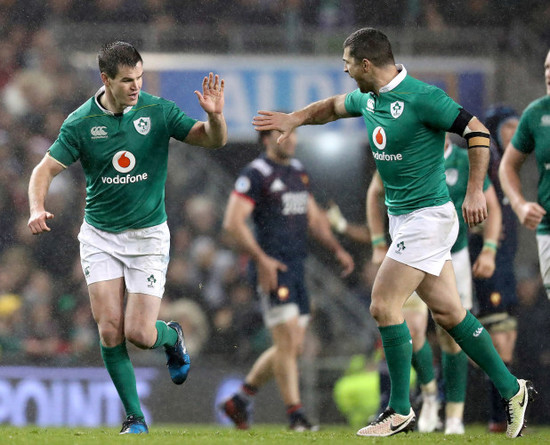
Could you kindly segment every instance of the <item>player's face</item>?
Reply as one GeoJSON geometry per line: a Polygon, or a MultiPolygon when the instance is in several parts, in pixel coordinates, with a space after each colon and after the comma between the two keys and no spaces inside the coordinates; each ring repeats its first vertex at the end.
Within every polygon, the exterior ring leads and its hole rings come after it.
{"type": "Polygon", "coordinates": [[[550,51],[549,51],[545,60],[544,68],[545,72],[545,77],[546,89],[547,95],[550,95],[550,51]]]}
{"type": "Polygon", "coordinates": [[[137,103],[143,80],[143,70],[142,63],[138,61],[138,64],[134,67],[119,65],[119,69],[117,75],[112,79],[102,73],[102,77],[106,88],[115,107],[117,112],[122,112],[126,107],[135,105],[137,103]]]}
{"type": "Polygon", "coordinates": [[[351,56],[349,52],[350,51],[349,47],[345,47],[343,56],[344,66],[344,72],[348,73],[356,82],[361,92],[366,93],[372,90],[366,80],[364,65],[364,61],[351,56]]]}
{"type": "Polygon", "coordinates": [[[295,151],[297,143],[297,138],[295,132],[292,132],[285,140],[280,143],[276,143],[281,133],[277,131],[272,131],[268,138],[266,146],[267,150],[268,156],[277,162],[287,162],[295,155],[295,151]]]}

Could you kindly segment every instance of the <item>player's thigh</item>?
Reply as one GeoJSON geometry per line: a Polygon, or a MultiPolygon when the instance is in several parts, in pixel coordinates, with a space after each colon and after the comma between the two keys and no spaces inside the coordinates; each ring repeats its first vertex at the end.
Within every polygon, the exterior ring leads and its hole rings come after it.
{"type": "Polygon", "coordinates": [[[439,276],[427,274],[424,279],[417,288],[418,293],[429,308],[435,321],[446,329],[450,329],[462,321],[466,313],[461,303],[456,284],[456,280],[451,260],[446,262],[439,276]]]}
{"type": "Polygon", "coordinates": [[[451,254],[456,283],[461,302],[465,309],[471,309],[473,304],[473,291],[472,268],[468,249],[467,247],[457,252],[451,254]]]}
{"type": "Polygon", "coordinates": [[[424,278],[426,274],[419,270],[397,261],[389,257],[385,257],[378,271],[373,285],[372,296],[372,306],[379,307],[379,306],[397,308],[400,312],[404,303],[416,289],[418,285],[424,278]]]}
{"type": "Polygon", "coordinates": [[[149,347],[153,345],[156,339],[156,322],[158,318],[161,302],[161,298],[156,296],[137,293],[128,293],[125,315],[125,336],[138,345],[149,347]]]}
{"type": "Polygon", "coordinates": [[[114,346],[122,341],[124,328],[124,306],[125,288],[123,278],[117,278],[112,280],[98,281],[88,285],[92,314],[98,326],[103,343],[107,346],[114,346]]]}
{"type": "Polygon", "coordinates": [[[302,330],[299,323],[299,316],[295,316],[275,325],[271,328],[271,332],[274,344],[279,351],[286,351],[289,353],[296,353],[298,349],[298,344],[302,330]]]}

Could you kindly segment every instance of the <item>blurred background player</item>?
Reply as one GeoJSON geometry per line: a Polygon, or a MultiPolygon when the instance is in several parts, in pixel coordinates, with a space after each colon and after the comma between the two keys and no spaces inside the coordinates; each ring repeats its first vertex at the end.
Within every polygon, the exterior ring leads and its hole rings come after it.
{"type": "MultiPolygon", "coordinates": [[[[439,409],[440,405],[436,377],[433,364],[433,352],[426,336],[428,324],[428,307],[414,292],[403,306],[403,314],[410,331],[413,345],[412,365],[417,373],[422,395],[422,406],[418,421],[418,431],[423,432],[431,432],[439,427],[439,409]]],[[[482,249],[471,266],[468,251],[468,227],[463,218],[459,217],[460,224],[458,237],[451,250],[451,254],[458,289],[463,306],[467,309],[472,309],[472,274],[477,277],[490,277],[495,269],[495,250],[493,246],[499,235],[501,223],[501,213],[496,194],[487,177],[483,186],[486,197],[488,210],[488,217],[483,226],[483,236],[490,246],[482,249]]],[[[437,325],[436,332],[442,351],[442,373],[445,384],[445,434],[464,434],[463,416],[468,367],[468,358],[452,338],[437,325]]],[[[348,224],[339,209],[331,208],[328,212],[331,225],[337,230],[345,226],[344,234],[357,242],[364,242],[368,237],[369,227],[372,232],[372,262],[379,265],[387,252],[385,218],[383,210],[384,187],[378,172],[373,177],[367,193],[367,227],[348,224]]],[[[467,187],[469,168],[468,156],[465,150],[453,144],[448,134],[445,141],[445,171],[447,186],[457,213],[461,210],[467,187]]],[[[389,387],[381,388],[381,393],[387,392],[389,387]]],[[[388,380],[381,376],[380,382],[388,380]]],[[[388,398],[381,396],[381,401],[388,398]]],[[[384,370],[383,363],[380,370],[384,370]]]]}
{"type": "Polygon", "coordinates": [[[141,91],[143,79],[143,59],[130,43],[114,42],[104,46],[97,55],[103,85],[96,94],[67,118],[62,126],[58,137],[31,175],[29,186],[30,217],[28,223],[31,232],[36,235],[51,231],[47,223],[55,215],[45,210],[45,200],[52,179],[74,162],[80,160],[87,182],[85,215],[79,235],[82,268],[87,282],[92,311],[99,330],[101,355],[127,414],[120,434],[139,434],[148,432],[137,391],[135,374],[126,346],[127,341],[142,349],[165,347],[169,372],[174,383],[181,384],[186,380],[190,363],[179,323],[157,320],[165,285],[170,246],[170,236],[164,202],[169,142],[172,137],[192,145],[213,148],[223,146],[228,138],[224,115],[224,81],[211,74],[202,81],[202,92],[195,91],[201,106],[208,116],[206,123],[190,118],[173,103],[141,91]]]}
{"type": "MultiPolygon", "coordinates": [[[[498,170],[503,155],[518,125],[519,117],[515,110],[506,106],[496,106],[485,111],[484,122],[492,135],[491,146],[491,155],[488,172],[495,189],[502,211],[502,228],[499,240],[487,240],[476,230],[471,231],[469,243],[471,258],[477,257],[482,250],[494,250],[496,254],[496,269],[491,277],[474,277],[474,287],[477,306],[477,315],[490,334],[496,349],[506,365],[511,367],[517,335],[517,321],[514,313],[518,302],[516,291],[516,279],[514,262],[517,249],[517,220],[509,201],[504,194],[498,176],[498,170]]],[[[487,381],[489,392],[489,431],[501,432],[506,430],[506,414],[499,394],[492,382],[487,381]]]]}
{"type": "Polygon", "coordinates": [[[281,133],[274,131],[259,132],[260,140],[266,151],[243,169],[235,183],[235,188],[229,199],[223,225],[238,247],[250,256],[254,283],[261,301],[265,324],[271,333],[273,345],[260,355],[247,375],[239,392],[224,402],[222,408],[240,430],[248,428],[248,409],[251,399],[264,384],[274,377],[286,407],[290,429],[298,431],[315,429],[307,419],[300,400],[298,361],[310,312],[309,299],[305,285],[304,264],[307,254],[307,236],[308,232],[335,255],[343,270],[342,275],[347,276],[354,268],[353,259],[340,245],[332,233],[329,222],[310,192],[309,176],[300,161],[294,158],[296,146],[296,136],[294,132],[281,144],[276,143],[281,133]],[[251,216],[255,230],[253,232],[247,223],[251,216]]]}

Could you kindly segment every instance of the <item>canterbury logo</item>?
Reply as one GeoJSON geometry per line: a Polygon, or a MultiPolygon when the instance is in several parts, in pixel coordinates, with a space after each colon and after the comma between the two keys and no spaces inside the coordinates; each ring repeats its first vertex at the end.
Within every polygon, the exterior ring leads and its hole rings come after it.
{"type": "Polygon", "coordinates": [[[477,338],[482,333],[483,329],[483,327],[481,327],[477,329],[473,334],[473,336],[477,338]]]}
{"type": "Polygon", "coordinates": [[[96,126],[91,128],[90,132],[92,136],[92,139],[107,138],[108,136],[105,126],[96,126]]]}

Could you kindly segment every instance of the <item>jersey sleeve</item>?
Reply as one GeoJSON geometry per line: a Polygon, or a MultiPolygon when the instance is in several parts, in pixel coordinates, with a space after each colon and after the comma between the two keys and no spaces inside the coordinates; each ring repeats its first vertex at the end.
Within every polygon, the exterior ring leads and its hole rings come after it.
{"type": "Polygon", "coordinates": [[[533,152],[535,145],[531,130],[529,123],[531,122],[529,110],[526,110],[521,117],[517,128],[511,141],[512,145],[519,151],[527,154],[533,152]]]}
{"type": "Polygon", "coordinates": [[[261,200],[262,186],[262,178],[260,173],[256,170],[250,167],[247,167],[242,170],[234,185],[234,192],[244,197],[249,199],[255,203],[257,203],[261,200]]]}
{"type": "Polygon", "coordinates": [[[417,100],[417,112],[420,120],[425,124],[434,128],[447,131],[451,128],[459,113],[462,107],[452,99],[441,89],[433,86],[429,86],[424,94],[419,94],[417,100]]]}
{"type": "Polygon", "coordinates": [[[57,161],[66,167],[77,161],[80,157],[80,151],[78,147],[77,136],[76,138],[75,130],[71,124],[66,120],[61,127],[59,135],[57,139],[49,149],[49,154],[57,161]]]}
{"type": "Polygon", "coordinates": [[[193,125],[199,120],[187,116],[174,102],[167,101],[166,112],[166,120],[170,135],[176,139],[182,141],[186,138],[193,125]]]}
{"type": "Polygon", "coordinates": [[[347,94],[345,100],[345,106],[346,110],[350,115],[358,117],[362,115],[361,111],[362,107],[366,106],[366,102],[368,95],[362,93],[358,88],[352,92],[347,94]]]}

